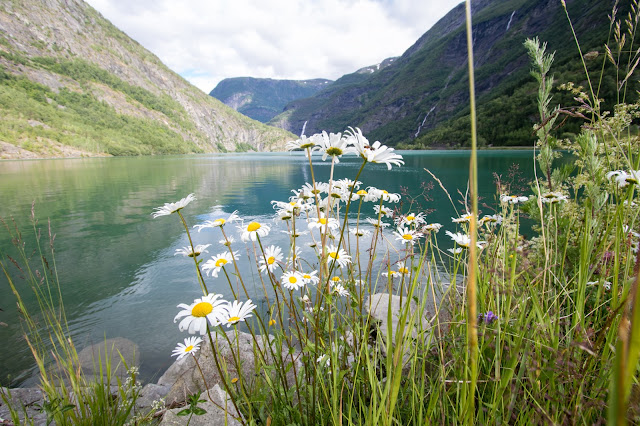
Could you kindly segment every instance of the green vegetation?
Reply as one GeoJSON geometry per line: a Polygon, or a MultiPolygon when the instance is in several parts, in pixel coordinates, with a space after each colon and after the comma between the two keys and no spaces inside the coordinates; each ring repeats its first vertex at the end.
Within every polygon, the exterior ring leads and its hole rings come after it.
{"type": "MultiPolygon", "coordinates": [[[[207,414],[197,405],[209,398],[205,373],[195,358],[209,348],[220,386],[232,397],[226,410],[239,412],[238,421],[244,424],[356,425],[491,424],[623,424],[640,422],[637,399],[640,350],[640,213],[637,208],[640,191],[640,149],[632,123],[640,114],[640,103],[625,102],[632,89],[628,77],[640,62],[634,43],[640,9],[636,12],[614,32],[610,58],[617,66],[615,106],[610,114],[596,95],[604,80],[588,80],[584,88],[566,87],[582,105],[571,113],[584,124],[575,138],[562,142],[557,128],[567,111],[554,106],[552,68],[554,58],[536,38],[523,43],[533,64],[532,76],[537,88],[535,139],[536,178],[527,189],[499,176],[497,199],[482,206],[489,214],[479,215],[475,163],[472,155],[470,193],[461,200],[465,208],[451,224],[430,224],[411,199],[390,209],[401,197],[378,188],[359,189],[358,178],[370,161],[401,167],[401,158],[383,147],[369,146],[361,134],[347,133],[342,140],[327,141],[321,134],[297,141],[300,149],[318,149],[331,156],[332,165],[328,184],[312,181],[291,200],[274,200],[281,226],[290,231],[289,247],[269,246],[270,226],[257,222],[243,223],[241,242],[229,240],[225,226],[240,219],[234,214],[200,226],[213,228],[223,236],[223,252],[205,262],[191,240],[191,230],[182,213],[195,196],[156,208],[154,218],[180,221],[191,245],[182,249],[186,261],[194,264],[194,275],[203,293],[191,303],[179,305],[180,330],[204,336],[186,339],[173,354],[192,358],[203,379],[180,414],[187,416],[207,414]],[[335,177],[333,164],[350,146],[359,153],[363,163],[355,176],[335,177]],[[236,301],[228,302],[209,292],[202,271],[227,282],[236,301]],[[374,319],[370,295],[382,292],[381,300],[398,305],[374,319]],[[242,274],[234,260],[239,247],[256,263],[250,274],[242,274]],[[577,161],[559,166],[559,147],[566,143],[577,161]],[[365,222],[361,207],[366,201],[378,204],[377,217],[365,222]],[[241,321],[250,333],[250,349],[241,351],[238,335],[241,321]],[[452,241],[450,249],[441,249],[435,236],[442,226],[452,241]],[[316,249],[309,257],[298,256],[296,246],[311,241],[316,249]],[[531,219],[535,235],[526,238],[520,219],[531,219]],[[357,237],[368,221],[373,238],[357,237]],[[216,346],[221,340],[231,351],[228,360],[216,346]],[[313,231],[312,236],[295,235],[301,228],[313,231]],[[249,299],[261,298],[262,311],[249,299]],[[263,290],[262,295],[250,294],[247,288],[263,290]],[[273,336],[266,345],[261,336],[273,336]]],[[[45,366],[47,353],[18,290],[11,280],[3,259],[0,263],[19,304],[40,371],[52,415],[59,424],[96,421],[97,403],[84,406],[53,385],[58,379],[45,366]]],[[[57,287],[43,286],[27,268],[32,290],[38,295],[39,308],[52,331],[52,343],[70,351],[54,351],[68,378],[75,377],[73,346],[68,346],[63,309],[57,287]]],[[[119,425],[132,409],[125,403],[108,418],[119,425]]],[[[41,257],[46,280],[55,278],[55,267],[41,257]]],[[[432,175],[451,201],[456,206],[445,185],[432,175]]]]}
{"type": "Polygon", "coordinates": [[[26,144],[37,152],[46,148],[48,140],[71,146],[89,152],[104,152],[113,155],[130,155],[199,152],[198,148],[192,143],[186,142],[179,134],[155,121],[116,113],[114,108],[89,93],[80,93],[63,88],[57,93],[47,87],[23,77],[14,76],[5,72],[0,72],[0,108],[4,113],[4,117],[0,124],[0,139],[17,145],[26,144]],[[27,120],[34,120],[40,124],[30,125],[27,120]]]}

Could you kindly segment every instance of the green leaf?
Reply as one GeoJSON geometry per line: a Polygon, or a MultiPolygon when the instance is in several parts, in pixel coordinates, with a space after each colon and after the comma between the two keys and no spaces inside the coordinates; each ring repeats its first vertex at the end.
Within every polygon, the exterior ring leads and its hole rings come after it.
{"type": "Polygon", "coordinates": [[[182,410],[177,413],[177,416],[186,416],[191,414],[191,409],[189,408],[182,410]]]}
{"type": "Polygon", "coordinates": [[[194,407],[192,411],[193,411],[193,414],[198,415],[202,415],[207,413],[207,411],[199,407],[194,407]]]}

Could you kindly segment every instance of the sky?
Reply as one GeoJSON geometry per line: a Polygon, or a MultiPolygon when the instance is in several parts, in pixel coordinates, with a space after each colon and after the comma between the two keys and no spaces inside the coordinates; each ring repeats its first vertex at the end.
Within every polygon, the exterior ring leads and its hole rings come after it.
{"type": "Polygon", "coordinates": [[[389,57],[400,55],[435,23],[462,0],[181,0],[85,0],[120,29],[160,58],[163,63],[208,94],[223,78],[248,77],[283,79],[297,79],[325,78],[333,80],[363,67],[376,64],[389,57]]]}

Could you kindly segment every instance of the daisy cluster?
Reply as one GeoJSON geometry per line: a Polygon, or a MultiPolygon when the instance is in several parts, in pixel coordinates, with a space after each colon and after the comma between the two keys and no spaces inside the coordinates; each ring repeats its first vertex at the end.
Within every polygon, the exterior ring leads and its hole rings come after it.
{"type": "Polygon", "coordinates": [[[308,138],[304,136],[297,140],[288,142],[286,146],[288,150],[303,149],[309,155],[314,152],[318,152],[322,154],[323,161],[332,156],[332,161],[339,162],[340,157],[345,154],[353,154],[358,155],[367,162],[374,163],[381,163],[387,165],[388,169],[391,169],[392,165],[401,166],[404,162],[401,155],[394,153],[394,149],[386,146],[377,141],[372,144],[363,135],[360,129],[350,127],[343,133],[328,133],[325,131],[315,134],[308,138]]]}
{"type": "MultiPolygon", "coordinates": [[[[210,293],[203,297],[196,299],[190,304],[179,304],[177,307],[183,309],[174,317],[174,323],[181,319],[178,326],[180,331],[187,331],[191,334],[199,333],[201,335],[207,333],[208,326],[215,327],[225,325],[229,327],[245,320],[253,315],[250,315],[256,307],[250,299],[245,302],[234,301],[230,302],[221,299],[222,295],[210,293]]],[[[188,354],[197,351],[202,340],[201,338],[189,337],[184,340],[184,344],[179,344],[174,350],[172,356],[178,356],[179,359],[188,354]]]]}

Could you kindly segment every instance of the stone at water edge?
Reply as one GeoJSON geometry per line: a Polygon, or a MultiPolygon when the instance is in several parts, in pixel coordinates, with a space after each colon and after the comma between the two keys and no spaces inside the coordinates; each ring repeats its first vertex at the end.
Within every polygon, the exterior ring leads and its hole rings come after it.
{"type": "Polygon", "coordinates": [[[198,407],[205,410],[206,414],[202,415],[184,416],[179,416],[176,414],[187,407],[182,407],[168,410],[165,414],[159,426],[181,426],[189,424],[191,426],[212,426],[216,425],[241,426],[240,422],[234,419],[234,417],[239,417],[228,395],[217,383],[216,385],[207,392],[202,393],[200,399],[206,400],[206,402],[198,404],[198,407]],[[209,394],[211,398],[217,405],[209,401],[209,394]],[[224,406],[224,409],[219,408],[224,406]]]}
{"type": "Polygon", "coordinates": [[[78,358],[83,371],[86,376],[100,376],[100,366],[98,362],[100,360],[102,364],[104,374],[108,359],[111,367],[111,381],[117,377],[124,381],[127,376],[127,368],[135,367],[139,367],[140,354],[138,345],[128,339],[119,337],[104,340],[98,343],[87,346],[78,354],[78,358]],[[128,366],[126,368],[123,362],[122,357],[128,366]]]}
{"type": "MultiPolygon", "coordinates": [[[[378,339],[383,353],[386,357],[387,349],[385,344],[388,330],[388,313],[391,309],[391,342],[395,342],[395,337],[398,326],[401,307],[400,300],[400,296],[383,293],[377,293],[370,296],[367,300],[365,305],[368,313],[377,323],[377,329],[380,334],[378,339]]],[[[424,306],[424,311],[419,314],[419,318],[414,319],[411,339],[405,339],[406,346],[403,350],[403,357],[404,369],[408,366],[411,350],[409,344],[419,338],[426,343],[430,337],[432,332],[439,323],[440,331],[447,331],[450,318],[449,309],[446,308],[441,299],[438,307],[433,300],[426,300],[424,306]],[[438,312],[438,318],[435,318],[435,312],[438,312]],[[417,331],[422,331],[421,336],[417,331]]],[[[418,305],[414,300],[407,297],[402,297],[402,307],[409,303],[407,317],[406,328],[409,318],[418,310],[418,305]]]]}
{"type": "MultiPolygon", "coordinates": [[[[13,409],[17,411],[22,422],[26,424],[30,424],[30,422],[25,421],[22,407],[25,407],[27,416],[35,426],[46,426],[46,414],[41,412],[35,405],[42,405],[44,398],[42,392],[39,388],[16,388],[12,389],[2,388],[0,394],[8,395],[11,392],[10,402],[13,409]]],[[[11,421],[11,416],[9,408],[0,396],[0,418],[11,421]]]]}
{"type": "MultiPolygon", "coordinates": [[[[174,362],[158,381],[158,385],[170,388],[165,400],[166,405],[184,402],[189,395],[195,392],[209,388],[218,383],[224,388],[223,383],[215,363],[208,338],[204,337],[199,351],[195,353],[200,369],[199,369],[191,355],[186,356],[174,362]]],[[[255,378],[256,361],[254,357],[254,342],[251,334],[238,331],[238,342],[236,343],[235,331],[231,330],[226,333],[232,344],[232,351],[227,340],[221,335],[213,334],[217,356],[222,368],[226,369],[229,378],[244,379],[248,386],[255,378]],[[238,353],[240,360],[240,373],[236,368],[232,353],[238,353]]],[[[264,349],[267,338],[256,337],[264,349]]],[[[293,382],[293,369],[290,369],[288,374],[293,382]]],[[[273,362],[269,355],[267,359],[269,363],[273,362]]],[[[270,335],[269,342],[273,341],[274,337],[270,335]]],[[[285,359],[290,362],[290,356],[285,359]]]]}

